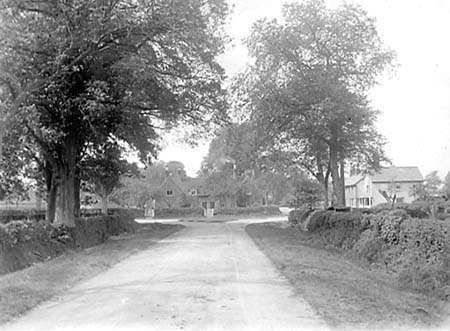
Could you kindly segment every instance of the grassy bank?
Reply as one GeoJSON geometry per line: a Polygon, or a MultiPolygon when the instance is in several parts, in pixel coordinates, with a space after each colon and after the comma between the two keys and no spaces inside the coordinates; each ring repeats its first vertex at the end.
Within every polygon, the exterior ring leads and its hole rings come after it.
{"type": "Polygon", "coordinates": [[[436,299],[415,292],[400,288],[396,276],[384,270],[372,269],[368,266],[356,261],[351,260],[335,250],[322,248],[316,243],[313,235],[299,231],[282,224],[268,223],[248,225],[246,230],[258,246],[292,284],[296,290],[326,321],[332,328],[341,329],[389,329],[420,329],[441,327],[449,311],[444,303],[436,299]]]}
{"type": "Polygon", "coordinates": [[[64,292],[78,282],[92,277],[133,254],[145,249],[165,237],[185,227],[181,225],[157,224],[142,225],[136,234],[113,237],[103,244],[86,249],[73,251],[69,251],[58,257],[43,263],[36,264],[26,269],[0,276],[0,324],[20,315],[38,304],[64,292]]]}

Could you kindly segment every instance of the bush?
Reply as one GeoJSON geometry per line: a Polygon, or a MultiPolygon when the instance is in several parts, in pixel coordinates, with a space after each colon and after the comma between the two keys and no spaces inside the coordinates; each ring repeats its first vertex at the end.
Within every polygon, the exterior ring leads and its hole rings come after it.
{"type": "Polygon", "coordinates": [[[369,262],[385,266],[398,273],[400,282],[403,286],[437,295],[444,299],[450,298],[450,223],[443,221],[435,221],[427,219],[412,218],[405,209],[395,209],[374,214],[323,212],[312,213],[309,217],[307,226],[309,230],[334,247],[346,250],[369,262]]]}
{"type": "Polygon", "coordinates": [[[32,220],[36,221],[45,220],[45,216],[46,214],[45,210],[31,209],[24,209],[12,210],[6,209],[8,210],[0,210],[0,223],[7,223],[11,221],[24,220],[32,220]]]}
{"type": "Polygon", "coordinates": [[[315,211],[311,213],[310,213],[309,217],[305,219],[304,224],[304,229],[310,232],[314,232],[325,227],[329,227],[327,225],[329,216],[335,212],[329,211],[315,211]]]}
{"type": "Polygon", "coordinates": [[[243,215],[256,214],[273,215],[277,215],[281,213],[278,206],[256,206],[254,207],[246,207],[228,208],[224,208],[219,210],[216,214],[221,215],[243,215]]]}
{"type": "Polygon", "coordinates": [[[84,248],[93,246],[104,242],[112,235],[117,235],[125,232],[133,233],[137,230],[138,224],[134,221],[137,211],[131,210],[116,210],[114,215],[89,217],[76,219],[76,225],[74,229],[65,227],[64,225],[55,225],[42,221],[20,220],[22,221],[11,221],[6,224],[0,224],[0,274],[10,272],[21,269],[37,262],[46,260],[58,255],[71,248],[80,247],[84,248]]]}
{"type": "Polygon", "coordinates": [[[201,208],[177,208],[179,209],[171,208],[166,208],[162,209],[156,209],[155,212],[155,216],[161,218],[170,218],[189,217],[194,217],[203,216],[203,209],[201,208]]]}
{"type": "Polygon", "coordinates": [[[314,210],[310,209],[297,209],[290,211],[288,217],[288,222],[292,224],[293,225],[303,225],[308,217],[314,210]]]}
{"type": "Polygon", "coordinates": [[[383,240],[378,236],[378,232],[372,229],[367,229],[360,233],[359,238],[354,245],[353,249],[357,254],[360,257],[366,260],[371,263],[376,261],[380,258],[383,247],[383,240]]]}
{"type": "Polygon", "coordinates": [[[39,222],[26,220],[20,221],[11,221],[6,224],[0,224],[0,274],[10,272],[24,268],[36,262],[45,260],[60,254],[68,247],[74,247],[72,237],[68,231],[62,227],[55,227],[48,223],[40,221],[39,222]]]}

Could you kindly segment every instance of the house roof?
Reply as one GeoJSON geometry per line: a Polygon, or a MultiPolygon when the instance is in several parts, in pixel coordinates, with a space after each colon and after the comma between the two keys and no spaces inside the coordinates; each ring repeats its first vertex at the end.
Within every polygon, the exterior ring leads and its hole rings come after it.
{"type": "Polygon", "coordinates": [[[410,167],[394,167],[380,169],[382,170],[372,176],[372,182],[419,182],[424,180],[422,175],[417,167],[414,166],[410,167]]]}
{"type": "MultiPolygon", "coordinates": [[[[412,166],[408,167],[395,167],[383,168],[377,173],[371,175],[372,182],[420,182],[424,180],[422,175],[417,167],[412,166]]],[[[353,186],[360,182],[364,178],[364,174],[358,174],[345,179],[345,186],[353,186]]]]}
{"type": "Polygon", "coordinates": [[[345,186],[353,186],[357,184],[358,182],[364,178],[364,175],[362,174],[358,174],[353,176],[352,176],[348,178],[345,178],[345,186]]]}
{"type": "Polygon", "coordinates": [[[202,190],[205,182],[204,178],[194,178],[190,177],[180,178],[177,176],[169,176],[159,185],[158,190],[159,190],[165,186],[167,182],[171,181],[173,183],[180,189],[183,193],[188,194],[190,189],[193,189],[202,190]]]}

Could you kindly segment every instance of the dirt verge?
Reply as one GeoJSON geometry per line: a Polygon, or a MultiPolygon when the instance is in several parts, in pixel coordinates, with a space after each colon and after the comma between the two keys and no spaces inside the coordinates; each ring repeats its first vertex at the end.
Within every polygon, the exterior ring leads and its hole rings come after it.
{"type": "Polygon", "coordinates": [[[85,249],[68,251],[60,256],[46,262],[36,264],[26,269],[0,276],[0,325],[22,314],[42,302],[65,291],[79,281],[90,278],[133,254],[145,249],[171,234],[185,227],[181,225],[169,224],[149,224],[140,227],[136,234],[113,237],[103,244],[85,249]]]}
{"type": "Polygon", "coordinates": [[[378,269],[372,270],[365,266],[344,256],[335,250],[324,249],[314,245],[308,235],[284,224],[266,223],[248,225],[246,230],[258,246],[292,284],[298,293],[309,302],[314,309],[334,328],[347,330],[358,329],[403,329],[408,330],[412,329],[437,328],[445,329],[448,307],[444,302],[399,287],[396,277],[391,273],[378,269]]]}

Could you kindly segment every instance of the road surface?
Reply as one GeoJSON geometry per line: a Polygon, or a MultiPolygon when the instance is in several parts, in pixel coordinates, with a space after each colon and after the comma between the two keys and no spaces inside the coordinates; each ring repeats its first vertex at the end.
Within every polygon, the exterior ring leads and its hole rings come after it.
{"type": "Polygon", "coordinates": [[[295,294],[288,281],[281,276],[273,265],[258,249],[245,231],[245,222],[216,223],[200,222],[184,223],[186,228],[155,245],[115,265],[103,273],[72,288],[65,294],[39,306],[18,320],[4,326],[4,330],[163,330],[322,330],[327,328],[325,324],[302,298],[295,294]]]}

